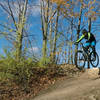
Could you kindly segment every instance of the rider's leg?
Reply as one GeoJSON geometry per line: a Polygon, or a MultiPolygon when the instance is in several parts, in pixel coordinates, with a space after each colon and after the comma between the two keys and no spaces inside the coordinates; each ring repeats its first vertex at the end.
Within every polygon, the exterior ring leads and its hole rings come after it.
{"type": "Polygon", "coordinates": [[[85,45],[84,43],[85,50],[88,54],[89,45],[90,47],[90,42],[86,41],[85,45]]]}
{"type": "Polygon", "coordinates": [[[97,41],[92,41],[94,42],[91,42],[91,46],[94,54],[94,58],[96,55],[95,56],[96,48],[95,50],[96,42],[97,41]]]}

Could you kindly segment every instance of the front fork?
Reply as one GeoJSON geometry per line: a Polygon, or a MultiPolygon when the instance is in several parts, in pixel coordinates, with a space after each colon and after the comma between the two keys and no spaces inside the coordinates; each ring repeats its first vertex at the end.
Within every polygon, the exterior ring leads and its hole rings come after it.
{"type": "Polygon", "coordinates": [[[85,61],[87,61],[88,70],[90,67],[90,57],[88,53],[85,53],[85,61]]]}

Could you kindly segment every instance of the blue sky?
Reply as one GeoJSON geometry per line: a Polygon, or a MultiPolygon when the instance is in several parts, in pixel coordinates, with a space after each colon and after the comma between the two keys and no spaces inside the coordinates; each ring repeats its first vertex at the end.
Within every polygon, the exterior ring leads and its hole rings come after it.
{"type": "MultiPolygon", "coordinates": [[[[29,16],[28,21],[29,25],[28,30],[28,32],[32,35],[34,36],[29,38],[32,39],[34,39],[35,42],[33,44],[33,49],[34,51],[39,50],[37,49],[42,47],[41,43],[42,45],[42,41],[41,37],[42,39],[41,29],[41,25],[40,14],[40,10],[39,6],[37,6],[39,4],[39,0],[37,0],[34,2],[36,6],[31,6],[33,7],[31,9],[30,7],[28,13],[32,16],[29,16]]],[[[0,24],[5,24],[6,26],[9,21],[8,20],[9,15],[8,17],[7,13],[3,10],[2,9],[0,6],[0,13],[1,11],[0,18],[0,24]]],[[[0,48],[0,54],[3,54],[3,48],[7,47],[11,45],[4,37],[3,39],[1,35],[0,34],[1,39],[0,37],[0,45],[1,43],[0,48]]],[[[15,14],[14,12],[15,16],[14,14],[15,18],[17,13],[15,11],[14,10],[15,14]]],[[[0,30],[4,30],[3,29],[0,25],[0,30]]],[[[5,1],[1,2],[4,3],[4,2],[5,1]]],[[[16,4],[15,6],[17,7],[16,4]]],[[[15,7],[14,9],[16,9],[15,7]]]]}

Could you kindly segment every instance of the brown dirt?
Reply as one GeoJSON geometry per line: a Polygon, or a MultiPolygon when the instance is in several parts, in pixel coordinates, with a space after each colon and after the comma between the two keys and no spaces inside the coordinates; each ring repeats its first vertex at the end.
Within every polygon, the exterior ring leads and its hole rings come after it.
{"type": "Polygon", "coordinates": [[[92,72],[98,72],[95,70],[93,71],[93,69],[90,70],[88,70],[83,74],[79,76],[76,76],[72,78],[63,80],[60,81],[60,80],[55,83],[55,84],[51,86],[46,90],[43,91],[38,94],[39,95],[34,98],[29,100],[100,100],[100,80],[99,76],[95,73],[95,74],[92,72]],[[91,73],[93,74],[90,74],[91,73]]]}

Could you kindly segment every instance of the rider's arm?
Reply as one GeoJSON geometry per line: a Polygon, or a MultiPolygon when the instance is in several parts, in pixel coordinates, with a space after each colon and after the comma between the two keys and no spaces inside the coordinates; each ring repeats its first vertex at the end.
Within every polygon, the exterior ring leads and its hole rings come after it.
{"type": "Polygon", "coordinates": [[[84,37],[84,35],[83,35],[75,42],[79,43],[84,37]]]}

